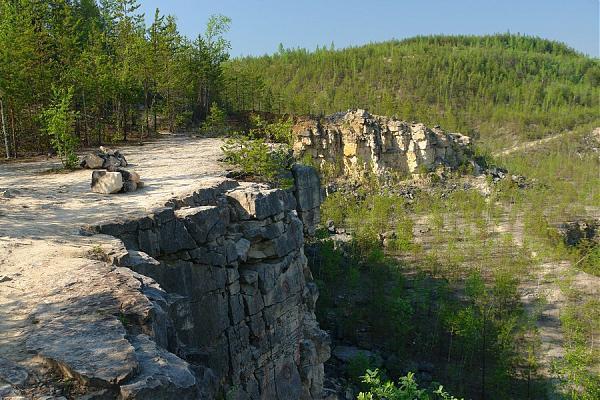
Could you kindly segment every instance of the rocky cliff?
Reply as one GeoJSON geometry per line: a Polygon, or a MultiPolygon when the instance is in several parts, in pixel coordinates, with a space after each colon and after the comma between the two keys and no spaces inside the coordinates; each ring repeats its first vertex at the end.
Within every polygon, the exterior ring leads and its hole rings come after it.
{"type": "Polygon", "coordinates": [[[239,182],[224,178],[208,178],[195,182],[193,190],[164,202],[146,215],[139,213],[125,219],[96,224],[82,231],[92,243],[99,243],[90,253],[96,261],[80,257],[71,262],[64,261],[64,286],[48,282],[49,287],[59,286],[64,289],[45,294],[45,301],[27,318],[26,351],[36,356],[52,373],[39,375],[29,366],[0,358],[0,383],[7,380],[12,386],[1,389],[8,393],[35,392],[33,379],[44,380],[45,393],[67,392],[74,398],[97,399],[321,399],[324,375],[323,364],[329,357],[329,336],[318,327],[314,312],[318,293],[304,254],[304,232],[315,228],[305,227],[298,215],[311,214],[320,202],[318,179],[313,168],[294,167],[295,190],[271,189],[263,185],[239,182]],[[70,389],[53,389],[53,375],[70,382],[70,389]]]}
{"type": "Polygon", "coordinates": [[[439,164],[454,168],[466,160],[470,152],[470,138],[457,133],[448,133],[437,127],[431,129],[420,123],[410,123],[389,117],[373,115],[363,110],[355,110],[344,113],[337,113],[322,119],[308,119],[300,121],[293,128],[295,141],[294,150],[299,157],[307,155],[321,164],[328,163],[341,167],[338,173],[345,173],[350,176],[365,168],[369,169],[379,175],[388,172],[392,172],[407,175],[417,172],[422,168],[430,169],[439,164]]]}
{"type": "Polygon", "coordinates": [[[178,379],[163,379],[143,371],[114,388],[122,398],[167,398],[175,392],[182,398],[212,398],[219,394],[238,399],[321,399],[323,379],[323,364],[329,357],[329,338],[318,326],[314,312],[318,291],[311,275],[303,249],[303,224],[296,209],[301,204],[314,206],[315,195],[320,189],[309,184],[318,182],[314,170],[299,167],[293,171],[297,181],[302,183],[292,192],[228,180],[210,181],[190,195],[173,199],[147,217],[98,225],[96,231],[122,239],[127,251],[113,257],[118,265],[129,268],[151,283],[142,291],[152,303],[154,312],[141,323],[130,324],[133,348],[157,347],[171,359],[160,368],[179,370],[163,373],[178,379]]]}

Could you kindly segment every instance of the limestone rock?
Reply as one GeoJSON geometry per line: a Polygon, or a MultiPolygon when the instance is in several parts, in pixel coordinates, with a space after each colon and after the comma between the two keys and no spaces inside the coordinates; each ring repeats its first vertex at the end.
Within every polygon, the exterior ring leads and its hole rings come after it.
{"type": "Polygon", "coordinates": [[[141,334],[133,337],[131,342],[135,349],[135,356],[139,365],[139,373],[131,380],[120,387],[120,395],[123,400],[146,399],[197,399],[196,379],[192,373],[187,362],[159,347],[145,335],[141,334]]]}
{"type": "Polygon", "coordinates": [[[128,280],[137,282],[148,301],[146,305],[134,303],[128,314],[136,315],[136,332],[143,332],[142,338],[130,337],[139,366],[137,374],[119,386],[122,398],[167,398],[191,396],[179,379],[189,362],[199,390],[192,398],[212,399],[234,389],[238,399],[320,399],[322,392],[325,360],[329,357],[328,335],[319,329],[314,312],[318,289],[307,269],[307,259],[304,255],[303,223],[296,213],[314,211],[321,202],[315,170],[304,168],[297,173],[298,190],[293,192],[252,184],[211,183],[204,189],[168,201],[166,207],[155,209],[149,216],[134,220],[118,221],[98,226],[95,231],[115,236],[122,240],[128,251],[115,257],[116,263],[136,271],[128,280]]]}
{"type": "Polygon", "coordinates": [[[437,165],[444,165],[453,168],[457,167],[471,155],[471,142],[469,137],[456,133],[447,133],[438,127],[431,129],[422,124],[409,123],[388,117],[369,114],[364,110],[356,110],[345,113],[337,113],[320,120],[309,119],[300,121],[293,127],[294,139],[294,151],[299,158],[307,154],[314,160],[335,166],[339,173],[352,177],[360,177],[364,169],[370,169],[377,175],[388,173],[413,174],[421,168],[431,168],[437,165]]]}
{"type": "Polygon", "coordinates": [[[559,230],[563,236],[565,244],[569,246],[576,246],[585,241],[592,243],[600,244],[600,220],[590,219],[582,219],[573,221],[562,224],[559,228],[559,230]]]}
{"type": "Polygon", "coordinates": [[[117,193],[122,190],[123,186],[123,180],[121,172],[110,172],[98,170],[99,171],[93,171],[92,175],[92,179],[91,188],[93,192],[103,194],[110,194],[117,193]]]}
{"type": "Polygon", "coordinates": [[[117,150],[112,150],[101,146],[99,149],[84,156],[81,160],[80,165],[82,168],[95,169],[99,169],[101,168],[113,171],[121,167],[125,167],[128,165],[124,155],[117,150]]]}
{"type": "Polygon", "coordinates": [[[122,325],[116,317],[90,314],[83,316],[63,315],[46,322],[27,339],[27,347],[30,352],[35,352],[45,359],[50,365],[56,366],[84,384],[91,384],[95,386],[109,386],[122,383],[134,375],[139,366],[134,354],[134,349],[126,338],[126,332],[122,325]]]}
{"type": "Polygon", "coordinates": [[[233,189],[227,193],[227,199],[236,209],[241,219],[246,219],[255,218],[260,220],[281,213],[284,209],[284,205],[281,200],[281,191],[276,189],[259,189],[251,187],[233,189]]]}
{"type": "Polygon", "coordinates": [[[376,366],[381,366],[383,361],[381,357],[375,353],[368,350],[361,349],[357,347],[349,346],[340,346],[335,347],[332,352],[332,355],[341,361],[345,363],[349,363],[353,360],[359,357],[363,357],[368,359],[372,361],[376,366]]]}
{"type": "Polygon", "coordinates": [[[320,221],[320,206],[322,202],[320,179],[317,171],[313,167],[296,164],[292,168],[292,172],[294,180],[294,195],[296,199],[298,215],[304,225],[304,232],[310,236],[314,235],[316,227],[320,221]]]}
{"type": "Polygon", "coordinates": [[[21,386],[28,380],[29,374],[26,369],[20,366],[14,362],[4,358],[0,357],[0,380],[8,383],[13,386],[21,386]]]}
{"type": "Polygon", "coordinates": [[[80,164],[82,167],[92,169],[97,169],[102,168],[102,167],[104,163],[104,159],[101,157],[93,153],[91,153],[85,156],[84,156],[80,164]]]}

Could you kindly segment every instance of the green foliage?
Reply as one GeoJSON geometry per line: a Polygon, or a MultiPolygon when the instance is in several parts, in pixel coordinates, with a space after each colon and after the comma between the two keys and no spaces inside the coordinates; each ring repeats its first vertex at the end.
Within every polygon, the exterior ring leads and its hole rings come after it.
{"type": "Polygon", "coordinates": [[[226,98],[232,109],[309,114],[327,114],[351,108],[367,108],[373,113],[398,116],[407,120],[418,120],[430,125],[439,124],[448,129],[476,136],[490,148],[494,145],[506,145],[507,138],[530,139],[573,128],[577,124],[598,119],[600,88],[596,83],[600,74],[599,61],[580,54],[560,43],[519,35],[501,34],[488,36],[430,36],[367,45],[338,50],[323,47],[311,52],[305,49],[283,49],[274,55],[257,57],[246,57],[230,61],[226,67],[226,98]]]}
{"type": "Polygon", "coordinates": [[[210,112],[205,121],[203,122],[201,130],[205,133],[220,135],[226,133],[227,129],[226,118],[226,114],[217,104],[213,102],[210,108],[210,112]]]}
{"type": "Polygon", "coordinates": [[[591,274],[596,276],[600,276],[600,245],[596,244],[595,245],[581,246],[584,248],[578,252],[583,257],[580,260],[581,264],[580,268],[584,271],[591,274]]]}
{"type": "Polygon", "coordinates": [[[430,392],[424,389],[420,389],[414,377],[414,373],[409,373],[398,380],[398,385],[391,381],[386,381],[382,380],[379,370],[367,370],[363,378],[363,382],[371,387],[368,392],[360,392],[357,398],[359,400],[431,400],[435,399],[448,400],[458,400],[458,398],[452,396],[445,391],[443,386],[439,386],[435,391],[430,392]]]}
{"type": "Polygon", "coordinates": [[[563,379],[563,385],[571,398],[578,400],[592,400],[600,397],[600,377],[590,366],[595,364],[600,356],[600,351],[594,345],[594,334],[600,330],[600,301],[593,299],[581,304],[572,304],[563,311],[560,316],[563,329],[565,333],[566,351],[564,357],[555,364],[556,373],[563,379]]]}
{"type": "Polygon", "coordinates": [[[250,139],[244,136],[239,136],[227,139],[222,147],[225,158],[228,162],[239,167],[243,173],[256,179],[283,187],[288,187],[292,185],[292,180],[289,176],[289,169],[292,161],[289,149],[285,146],[278,146],[272,147],[262,139],[250,139]]]}
{"type": "Polygon", "coordinates": [[[291,146],[293,144],[292,131],[293,122],[290,118],[286,119],[281,118],[273,122],[269,122],[264,119],[258,114],[253,114],[251,117],[251,122],[253,126],[249,132],[249,136],[253,138],[264,138],[267,142],[283,143],[291,146]]]}
{"type": "Polygon", "coordinates": [[[73,94],[73,86],[66,89],[62,89],[55,87],[53,89],[53,96],[51,104],[42,114],[45,125],[45,129],[50,138],[50,143],[56,151],[62,162],[64,167],[71,169],[76,167],[78,163],[78,159],[75,151],[78,144],[78,140],[73,133],[74,123],[77,113],[71,110],[71,105],[73,94]]]}
{"type": "Polygon", "coordinates": [[[368,370],[376,367],[373,366],[374,360],[370,359],[365,353],[360,353],[350,360],[346,367],[346,373],[347,375],[353,383],[364,387],[365,390],[368,390],[368,386],[363,385],[363,374],[368,370]]]}
{"type": "Polygon", "coordinates": [[[0,1],[0,91],[9,123],[11,154],[46,150],[49,143],[47,136],[43,135],[44,125],[31,114],[52,107],[53,87],[73,87],[71,107],[81,112],[76,116],[77,135],[86,146],[93,142],[127,139],[130,132],[135,132],[143,138],[164,126],[172,131],[189,128],[202,122],[209,114],[209,106],[214,103],[221,104],[224,79],[222,65],[228,59],[229,43],[224,36],[229,28],[230,19],[218,15],[210,17],[205,33],[193,41],[180,34],[174,17],[161,15],[158,9],[151,24],[146,25],[137,0],[70,1],[58,0],[54,1],[0,1]]]}

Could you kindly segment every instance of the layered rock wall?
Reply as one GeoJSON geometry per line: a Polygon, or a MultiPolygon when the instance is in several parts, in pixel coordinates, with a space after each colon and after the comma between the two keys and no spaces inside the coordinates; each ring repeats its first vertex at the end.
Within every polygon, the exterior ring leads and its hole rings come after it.
{"type": "Polygon", "coordinates": [[[420,123],[410,123],[388,117],[372,115],[363,110],[356,110],[345,113],[337,113],[320,120],[312,119],[301,121],[294,126],[293,130],[295,139],[294,150],[299,157],[307,155],[322,164],[327,163],[340,166],[338,174],[354,175],[367,167],[378,175],[388,172],[394,172],[407,175],[420,172],[421,168],[430,169],[437,165],[456,167],[466,160],[470,152],[470,138],[457,133],[448,133],[437,127],[431,129],[420,123]]]}
{"type": "MultiPolygon", "coordinates": [[[[227,180],[210,181],[190,195],[170,200],[167,205],[142,218],[98,225],[96,231],[121,239],[128,251],[115,258],[117,263],[160,285],[144,292],[161,311],[132,332],[134,349],[160,349],[164,359],[175,358],[168,363],[177,367],[177,371],[164,375],[177,377],[181,383],[165,385],[151,377],[152,373],[123,380],[119,390],[122,398],[143,398],[143,394],[152,393],[152,387],[182,387],[181,396],[185,398],[212,398],[220,394],[237,399],[321,399],[323,380],[323,364],[329,357],[328,335],[319,329],[314,312],[318,291],[311,275],[303,249],[304,226],[296,210],[302,203],[302,212],[314,211],[320,202],[318,182],[309,171],[301,171],[295,176],[305,176],[302,185],[293,192],[227,180]],[[189,386],[187,370],[196,382],[189,386]]],[[[151,362],[146,370],[150,371],[157,366],[151,362]]]]}

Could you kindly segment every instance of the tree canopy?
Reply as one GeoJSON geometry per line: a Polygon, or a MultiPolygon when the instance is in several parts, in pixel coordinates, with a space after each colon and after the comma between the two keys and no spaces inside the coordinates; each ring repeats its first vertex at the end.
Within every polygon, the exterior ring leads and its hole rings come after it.
{"type": "Polygon", "coordinates": [[[280,48],[276,54],[259,57],[246,57],[232,60],[225,65],[227,87],[226,98],[231,109],[312,114],[326,114],[353,108],[366,108],[373,113],[396,116],[408,120],[414,120],[481,137],[484,142],[505,141],[508,134],[520,139],[539,137],[597,119],[600,95],[600,61],[580,54],[561,43],[533,37],[507,34],[485,36],[425,36],[336,50],[333,45],[314,50],[280,48]]]}
{"type": "Polygon", "coordinates": [[[137,132],[145,137],[163,125],[173,130],[201,122],[206,117],[211,103],[218,102],[222,83],[221,64],[228,59],[229,43],[224,37],[230,25],[229,18],[218,15],[210,17],[204,34],[192,40],[180,35],[173,16],[163,16],[157,8],[152,24],[146,25],[136,0],[1,0],[0,5],[0,99],[3,103],[4,119],[3,127],[8,137],[5,155],[16,156],[21,152],[47,150],[51,144],[43,129],[43,111],[51,107],[53,87],[60,89],[73,88],[72,105],[77,116],[71,129],[84,145],[126,138],[129,132],[137,132]]]}

